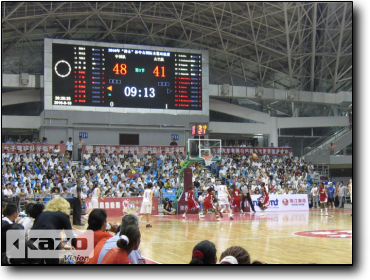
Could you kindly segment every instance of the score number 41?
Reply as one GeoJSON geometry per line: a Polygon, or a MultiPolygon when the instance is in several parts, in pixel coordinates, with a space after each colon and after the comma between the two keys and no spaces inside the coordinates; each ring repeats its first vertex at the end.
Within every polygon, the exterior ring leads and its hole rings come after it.
{"type": "MultiPolygon", "coordinates": [[[[113,69],[113,73],[114,71],[116,75],[126,75],[127,73],[127,65],[125,64],[117,64],[119,63],[115,64],[114,68],[113,69]]],[[[156,66],[153,72],[154,75],[155,73],[155,77],[166,77],[165,74],[165,68],[163,65],[162,67],[156,66]]]]}

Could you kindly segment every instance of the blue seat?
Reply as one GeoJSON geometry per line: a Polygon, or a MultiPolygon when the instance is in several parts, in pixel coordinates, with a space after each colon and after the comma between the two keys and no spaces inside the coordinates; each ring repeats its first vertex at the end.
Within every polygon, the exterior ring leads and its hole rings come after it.
{"type": "Polygon", "coordinates": [[[131,179],[130,182],[130,183],[134,183],[135,181],[131,179]]]}
{"type": "Polygon", "coordinates": [[[154,196],[157,197],[158,197],[158,193],[155,193],[154,196]]]}
{"type": "Polygon", "coordinates": [[[172,193],[170,196],[170,200],[174,201],[175,197],[176,197],[176,193],[172,193]]]}
{"type": "Polygon", "coordinates": [[[168,191],[167,190],[166,188],[163,188],[163,191],[164,193],[168,191]]]}

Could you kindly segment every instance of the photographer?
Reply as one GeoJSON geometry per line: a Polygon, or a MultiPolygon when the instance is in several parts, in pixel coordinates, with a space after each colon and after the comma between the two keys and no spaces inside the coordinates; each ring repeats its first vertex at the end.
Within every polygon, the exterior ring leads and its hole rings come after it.
{"type": "Polygon", "coordinates": [[[176,213],[176,209],[172,208],[175,206],[173,206],[173,202],[168,199],[167,197],[164,202],[164,206],[163,211],[164,215],[175,215],[176,213]]]}

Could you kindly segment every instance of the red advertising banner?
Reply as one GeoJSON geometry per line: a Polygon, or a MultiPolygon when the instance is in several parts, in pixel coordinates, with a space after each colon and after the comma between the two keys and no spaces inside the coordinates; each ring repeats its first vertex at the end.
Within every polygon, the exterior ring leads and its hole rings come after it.
{"type": "MultiPolygon", "coordinates": [[[[250,156],[252,153],[261,153],[262,155],[267,154],[274,156],[276,156],[280,153],[282,155],[287,154],[285,155],[289,155],[291,151],[291,148],[281,148],[261,147],[256,148],[252,147],[222,147],[222,153],[225,154],[233,153],[238,154],[247,154],[247,152],[250,156]]],[[[218,153],[220,152],[220,148],[212,148],[211,151],[213,153],[218,153]]]]}
{"type": "Polygon", "coordinates": [[[66,145],[62,144],[2,144],[2,153],[4,153],[6,149],[10,155],[17,152],[17,150],[21,153],[29,152],[32,153],[38,153],[42,150],[45,154],[51,150],[49,149],[53,150],[56,148],[61,151],[58,153],[62,153],[64,154],[66,150],[66,145]]]}
{"type": "MultiPolygon", "coordinates": [[[[141,206],[143,199],[142,197],[121,197],[119,198],[105,198],[103,199],[99,198],[99,208],[106,210],[108,217],[121,217],[126,214],[135,214],[139,216],[140,212],[141,206]]],[[[158,197],[153,197],[152,215],[158,215],[158,197]]],[[[85,198],[85,208],[87,214],[92,210],[92,204],[90,198],[85,198]]]]}
{"type": "Polygon", "coordinates": [[[156,154],[160,154],[164,151],[166,155],[167,153],[173,155],[176,151],[179,155],[180,151],[184,156],[186,153],[186,147],[184,146],[139,146],[119,145],[83,145],[82,149],[82,153],[84,153],[87,149],[88,153],[92,153],[94,149],[98,154],[105,153],[107,149],[109,154],[110,153],[114,153],[114,151],[117,151],[118,155],[122,150],[126,155],[128,152],[134,153],[134,151],[137,151],[137,154],[141,155],[146,154],[149,152],[156,154]]]}

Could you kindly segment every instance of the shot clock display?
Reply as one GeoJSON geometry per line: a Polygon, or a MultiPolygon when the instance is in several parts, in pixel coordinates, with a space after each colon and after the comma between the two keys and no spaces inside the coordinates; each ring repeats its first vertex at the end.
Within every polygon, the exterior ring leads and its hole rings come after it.
{"type": "Polygon", "coordinates": [[[74,106],[93,106],[138,108],[202,110],[202,59],[201,54],[131,49],[127,48],[103,47],[94,46],[52,43],[52,99],[53,105],[74,106]]]}
{"type": "Polygon", "coordinates": [[[208,134],[208,124],[195,124],[191,125],[191,135],[200,136],[208,134]]]}

